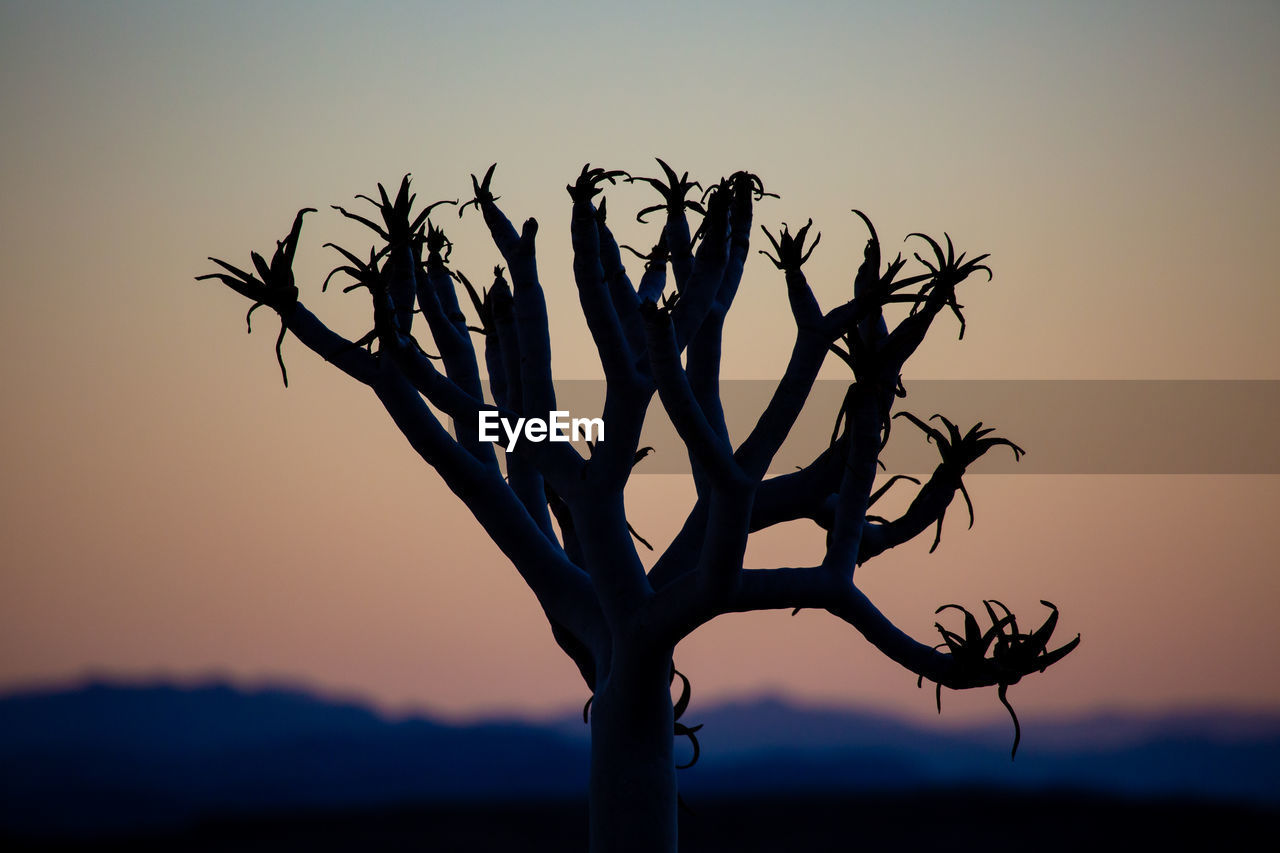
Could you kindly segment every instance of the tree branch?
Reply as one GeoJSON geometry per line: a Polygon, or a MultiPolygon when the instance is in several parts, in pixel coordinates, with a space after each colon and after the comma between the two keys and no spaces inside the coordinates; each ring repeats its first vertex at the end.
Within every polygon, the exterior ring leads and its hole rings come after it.
{"type": "Polygon", "coordinates": [[[596,211],[596,218],[601,260],[605,278],[615,312],[621,322],[627,347],[632,359],[638,359],[644,348],[643,324],[639,314],[640,300],[628,276],[621,259],[619,247],[614,236],[606,223],[606,205],[603,199],[596,211]]]}
{"type": "Polygon", "coordinates": [[[281,316],[285,326],[298,340],[326,361],[332,364],[349,376],[366,385],[372,385],[377,375],[377,360],[369,353],[344,337],[332,331],[300,302],[281,316]]]}
{"type": "MultiPolygon", "coordinates": [[[[418,286],[418,302],[427,322],[433,340],[441,355],[448,379],[474,400],[483,402],[483,393],[476,352],[456,301],[452,277],[444,263],[439,248],[434,247],[427,258],[425,279],[418,286]]],[[[467,450],[487,465],[498,467],[492,443],[479,441],[477,421],[463,422],[454,420],[455,437],[467,450]]]]}
{"type": "Polygon", "coordinates": [[[819,327],[823,318],[802,271],[797,268],[786,273],[789,300],[797,330],[796,339],[784,374],[768,404],[747,438],[740,446],[735,456],[749,476],[756,480],[762,479],[774,457],[781,447],[803,409],[826,355],[828,340],[819,327]]]}
{"type": "Polygon", "coordinates": [[[704,470],[718,488],[733,489],[748,485],[747,479],[733,459],[729,443],[715,433],[698,405],[679,359],[670,312],[647,302],[641,308],[644,320],[651,368],[663,405],[696,464],[704,470]]]}
{"type": "Polygon", "coordinates": [[[709,198],[702,228],[703,237],[699,243],[689,279],[680,291],[680,298],[671,311],[678,351],[683,351],[702,324],[720,289],[728,262],[728,238],[729,234],[727,193],[713,190],[709,198]]]}
{"type": "Polygon", "coordinates": [[[836,500],[834,521],[827,544],[827,552],[823,562],[824,568],[850,578],[855,568],[870,495],[876,474],[878,457],[881,447],[882,418],[880,413],[881,405],[876,389],[863,387],[862,383],[854,383],[846,398],[846,415],[851,436],[848,456],[836,500]]]}
{"type": "Polygon", "coordinates": [[[499,474],[488,468],[462,449],[447,433],[406,379],[387,362],[383,366],[373,387],[380,401],[415,451],[438,472],[452,492],[459,497],[529,585],[547,613],[583,641],[591,643],[600,634],[599,612],[588,576],[568,560],[559,547],[549,541],[499,474]]]}
{"type": "Polygon", "coordinates": [[[627,377],[634,372],[633,360],[626,343],[621,324],[605,281],[600,249],[600,240],[596,222],[596,210],[588,199],[578,197],[574,202],[571,223],[574,275],[581,307],[607,379],[627,377]]]}

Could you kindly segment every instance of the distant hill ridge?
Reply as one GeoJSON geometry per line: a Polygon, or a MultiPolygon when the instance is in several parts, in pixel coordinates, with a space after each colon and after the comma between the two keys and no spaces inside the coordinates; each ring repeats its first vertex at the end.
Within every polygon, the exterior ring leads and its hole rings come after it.
{"type": "MultiPolygon", "coordinates": [[[[223,684],[131,686],[95,683],[81,687],[0,694],[0,828],[22,831],[94,832],[178,823],[201,814],[250,813],[296,808],[361,807],[427,800],[580,796],[585,790],[588,758],[587,728],[578,717],[541,724],[513,721],[450,725],[424,718],[393,720],[355,702],[327,700],[293,688],[244,689],[223,684]]],[[[1280,715],[1206,711],[1152,716],[1113,713],[1066,721],[1037,721],[1034,739],[1025,740],[1016,762],[1008,760],[1008,728],[932,729],[866,711],[809,708],[770,697],[698,708],[704,756],[694,768],[681,772],[681,786],[688,796],[814,790],[904,790],[955,786],[1028,790],[1062,788],[1138,796],[1175,794],[1280,806],[1280,715]]]]}

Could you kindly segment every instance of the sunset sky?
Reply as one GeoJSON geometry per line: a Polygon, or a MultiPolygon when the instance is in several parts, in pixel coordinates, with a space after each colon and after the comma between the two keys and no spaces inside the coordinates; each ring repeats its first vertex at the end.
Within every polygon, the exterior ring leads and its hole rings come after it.
{"type": "MultiPolygon", "coordinates": [[[[782,196],[757,205],[759,224],[814,222],[825,237],[806,270],[825,307],[847,298],[866,235],[851,207],[871,215],[891,257],[909,231],[950,232],[961,249],[990,253],[995,279],[964,284],[965,340],[947,315],[907,371],[915,379],[1280,379],[1280,280],[1274,249],[1280,224],[1280,6],[1273,2],[842,3],[338,3],[0,2],[0,588],[0,692],[97,676],[287,682],[371,701],[394,712],[541,714],[582,705],[587,689],[553,641],[533,598],[467,513],[411,451],[370,394],[290,340],[284,346],[291,387],[281,387],[269,311],[244,335],[245,301],[215,282],[195,282],[214,255],[240,265],[284,236],[298,208],[311,206],[296,266],[304,303],[338,330],[357,337],[370,327],[367,297],[319,289],[336,258],[326,240],[363,251],[370,240],[329,208],[411,172],[420,201],[468,196],[471,174],[498,162],[494,187],[511,219],[539,218],[539,261],[551,313],[556,377],[600,375],[571,280],[566,185],[586,163],[654,175],[656,155],[706,181],[745,168],[782,196]]],[[[1010,691],[1024,718],[1095,710],[1224,706],[1280,710],[1280,476],[974,475],[975,528],[956,504],[934,555],[925,536],[859,569],[861,587],[901,626],[931,643],[937,605],[996,597],[1035,620],[1043,597],[1062,608],[1061,637],[1085,637],[1070,659],[1010,691]]],[[[934,697],[833,616],[779,612],[723,618],[694,634],[676,652],[700,702],[761,692],[931,716],[934,697]]],[[[754,255],[727,328],[724,375],[747,380],[780,377],[792,339],[780,272],[754,255]]],[[[637,530],[665,543],[693,501],[686,478],[637,475],[628,494],[637,530]]],[[[750,566],[799,565],[820,555],[821,530],[793,524],[753,540],[750,566]]],[[[483,281],[499,258],[478,216],[436,215],[455,242],[454,266],[483,281]]],[[[658,198],[634,184],[608,190],[610,215],[622,241],[648,247],[659,232],[629,215],[658,198]]],[[[943,723],[1004,716],[991,690],[945,697],[943,723]]],[[[1182,418],[1209,424],[1232,415],[1189,405],[1182,418]]]]}

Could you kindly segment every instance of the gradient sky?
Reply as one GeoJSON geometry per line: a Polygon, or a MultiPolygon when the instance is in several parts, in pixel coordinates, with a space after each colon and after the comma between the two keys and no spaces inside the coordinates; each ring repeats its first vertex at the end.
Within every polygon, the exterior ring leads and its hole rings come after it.
{"type": "MultiPolygon", "coordinates": [[[[239,264],[284,235],[298,207],[311,206],[297,265],[305,303],[342,332],[359,336],[369,325],[366,299],[318,290],[336,256],[321,243],[369,244],[327,207],[412,171],[421,200],[465,196],[471,174],[499,162],[495,185],[511,218],[539,217],[540,263],[552,314],[557,377],[599,375],[571,283],[566,185],[585,162],[651,174],[655,154],[705,180],[748,168],[783,197],[757,207],[761,224],[814,220],[825,239],[806,270],[827,307],[846,297],[865,237],[851,206],[870,213],[889,252],[908,231],[950,232],[962,248],[992,253],[995,282],[967,284],[965,341],[944,321],[909,367],[908,378],[1280,379],[1280,279],[1271,250],[1280,221],[1280,8],[1274,3],[734,3],[120,3],[0,2],[0,389],[0,690],[98,675],[293,681],[400,710],[537,713],[581,704],[586,688],[553,642],[533,599],[464,510],[412,453],[367,392],[288,341],[289,390],[278,379],[271,317],[246,338],[243,300],[215,283],[194,283],[212,254],[239,264]]],[[[1026,722],[1040,713],[1214,705],[1280,709],[1279,477],[974,476],[977,525],[967,532],[958,506],[935,555],[915,541],[860,569],[862,587],[907,630],[929,639],[937,604],[997,597],[1032,617],[1044,597],[1062,607],[1061,634],[1085,636],[1069,660],[1011,691],[1026,722]]],[[[817,613],[725,617],[692,636],[676,653],[700,700],[763,691],[931,715],[933,698],[840,621],[817,613]]],[[[772,325],[786,304],[778,273],[755,257],[727,329],[725,376],[778,377],[792,338],[772,325]]],[[[680,477],[638,476],[629,494],[637,530],[665,542],[691,501],[692,485],[680,477]]],[[[481,281],[498,258],[477,217],[442,212],[459,267],[481,281]]],[[[753,541],[750,565],[798,564],[818,553],[821,533],[796,524],[753,541]]],[[[654,194],[637,185],[608,193],[622,240],[649,246],[658,231],[625,221],[654,194]]],[[[1003,716],[991,691],[947,696],[947,721],[1003,716]]]]}

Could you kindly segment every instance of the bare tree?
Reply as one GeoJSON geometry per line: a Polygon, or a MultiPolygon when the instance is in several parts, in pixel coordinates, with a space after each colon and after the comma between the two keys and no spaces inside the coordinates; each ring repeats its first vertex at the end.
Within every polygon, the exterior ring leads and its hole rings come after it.
{"type": "Polygon", "coordinates": [[[372,295],[373,329],[356,342],[335,334],[301,304],[291,268],[306,208],[269,261],[254,252],[252,273],[212,258],[222,271],[198,278],[218,280],[281,317],[280,343],[287,332],[375,394],[410,444],[467,506],[538,598],[557,643],[574,662],[591,692],[590,838],[592,851],[672,851],[677,847],[677,788],[674,738],[695,733],[678,719],[689,701],[687,680],[673,703],[674,650],[683,637],[723,613],[772,609],[820,608],[846,621],[887,657],[941,689],[995,686],[1003,703],[1008,685],[1065,657],[1080,640],[1049,650],[1057,610],[1037,629],[1025,633],[1002,603],[984,601],[986,624],[957,604],[962,624],[956,632],[939,625],[941,644],[914,640],[883,615],[855,583],[855,570],[864,562],[937,526],[958,492],[969,502],[962,478],[968,466],[994,446],[1022,449],[979,424],[965,432],[938,415],[939,428],[906,412],[899,413],[936,444],[941,459],[903,514],[890,520],[869,510],[901,476],[877,486],[878,462],[902,395],[901,370],[945,308],[963,322],[955,290],[974,273],[990,273],[982,255],[969,259],[923,234],[913,275],[901,255],[886,264],[871,220],[856,210],[871,232],[850,300],[824,313],[802,272],[820,237],[783,227],[764,252],[783,275],[795,328],[794,345],[782,379],[746,439],[734,448],[725,422],[719,383],[722,330],[748,258],[753,206],[766,194],[758,177],[739,171],[691,199],[698,185],[660,161],[664,178],[640,178],[586,166],[571,186],[573,268],[579,300],[605,375],[604,437],[584,456],[567,443],[524,441],[502,454],[480,436],[481,418],[549,417],[556,408],[546,303],[537,267],[534,218],[517,230],[495,203],[491,166],[460,210],[478,208],[505,263],[483,291],[448,264],[452,245],[423,208],[415,214],[407,175],[393,199],[380,184],[376,220],[336,208],[375,231],[381,246],[362,256],[335,246],[347,262],[336,269],[372,295]],[[642,426],[655,392],[687,449],[698,496],[686,522],[649,571],[644,570],[624,509],[624,489],[639,458],[642,426]],[[768,477],[769,465],[793,426],[829,352],[841,358],[854,373],[830,440],[803,469],[768,477]],[[645,182],[661,194],[661,203],[640,212],[665,214],[660,240],[647,255],[639,286],[632,285],[597,194],[619,179],[645,182]],[[810,519],[826,531],[826,554],[819,565],[749,569],[742,564],[750,533],[795,519],[810,519]],[[418,312],[425,322],[431,352],[413,337],[418,312]],[[903,317],[890,329],[883,310],[896,302],[903,317]],[[460,304],[460,283],[474,316],[470,326],[460,304]],[[703,217],[695,235],[689,231],[689,211],[703,217]],[[427,403],[452,419],[452,435],[427,403]]]}

